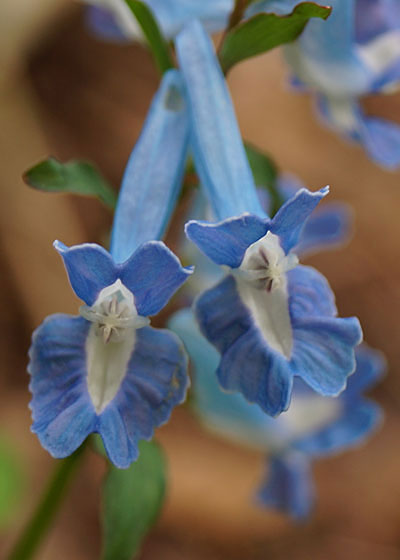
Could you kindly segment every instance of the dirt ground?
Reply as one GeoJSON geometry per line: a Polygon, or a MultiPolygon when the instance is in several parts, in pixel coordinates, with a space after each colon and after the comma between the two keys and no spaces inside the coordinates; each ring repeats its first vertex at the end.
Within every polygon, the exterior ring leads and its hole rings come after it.
{"type": "MultiPolygon", "coordinates": [[[[141,560],[259,559],[322,560],[338,559],[391,560],[400,558],[400,343],[400,219],[400,173],[385,172],[370,162],[360,148],[345,142],[318,124],[309,97],[289,92],[285,67],[278,51],[240,65],[231,73],[230,84],[244,137],[271,154],[282,169],[297,174],[311,190],[331,184],[331,200],[347,201],[353,208],[355,220],[354,237],[345,248],[308,259],[328,277],[336,293],[340,314],[360,316],[368,344],[384,351],[389,365],[387,377],[373,395],[387,411],[385,424],[366,446],[314,465],[319,499],[314,517],[303,525],[295,525],[279,514],[259,509],[251,501],[256,482],[264,468],[264,458],[205,433],[182,407],[173,414],[172,421],[157,432],[168,456],[170,480],[167,502],[159,522],[142,549],[141,560]]],[[[138,135],[158,79],[147,53],[139,46],[117,46],[100,43],[85,31],[79,9],[66,10],[26,61],[26,83],[50,153],[63,160],[74,157],[92,159],[114,185],[118,185],[129,153],[138,135]]],[[[52,461],[29,430],[26,354],[31,330],[49,311],[44,303],[39,309],[33,302],[51,292],[51,311],[75,312],[79,302],[72,300],[57,255],[49,253],[49,267],[58,266],[56,275],[48,275],[46,267],[31,274],[43,275],[42,283],[30,285],[30,271],[49,248],[30,234],[25,223],[16,218],[5,228],[7,210],[3,206],[1,231],[0,288],[4,297],[0,317],[1,386],[0,427],[15,444],[26,471],[28,495],[8,533],[1,540],[0,551],[6,549],[29,514],[52,467],[52,461]],[[18,262],[26,265],[25,282],[16,276],[7,247],[16,239],[23,240],[16,247],[18,262]]],[[[103,472],[102,460],[89,454],[39,556],[40,560],[93,560],[98,557],[100,534],[98,518],[99,485],[103,472]]],[[[64,198],[71,214],[78,221],[83,241],[104,241],[111,216],[94,201],[64,198]]],[[[47,235],[60,238],[66,243],[75,242],[74,234],[63,227],[57,232],[57,217],[44,201],[46,194],[30,193],[15,176],[21,204],[29,205],[29,214],[44,228],[49,220],[47,235]]],[[[400,95],[367,100],[367,110],[390,115],[400,122],[400,95]]],[[[7,172],[8,160],[4,160],[0,178],[7,172]]],[[[27,160],[21,173],[36,161],[27,160]]]]}

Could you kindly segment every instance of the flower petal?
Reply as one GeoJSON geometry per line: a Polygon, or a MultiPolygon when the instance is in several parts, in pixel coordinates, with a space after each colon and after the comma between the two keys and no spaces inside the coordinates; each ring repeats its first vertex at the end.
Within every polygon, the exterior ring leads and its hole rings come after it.
{"type": "Polygon", "coordinates": [[[125,468],[138,457],[137,444],[140,439],[151,439],[155,428],[167,422],[174,406],[184,401],[188,385],[187,360],[182,344],[175,335],[167,331],[145,327],[137,331],[135,348],[127,369],[127,374],[117,395],[100,416],[98,430],[102,437],[107,453],[114,464],[120,468],[125,468]]]}
{"type": "Polygon", "coordinates": [[[315,18],[308,23],[304,32],[296,42],[301,48],[305,55],[320,63],[331,64],[340,67],[344,62],[349,63],[354,55],[355,44],[354,27],[355,13],[356,9],[355,5],[358,0],[330,0],[329,4],[332,8],[332,13],[326,21],[315,18]]]}
{"type": "Polygon", "coordinates": [[[110,252],[116,262],[121,263],[130,257],[136,248],[145,242],[162,237],[176,203],[182,181],[188,146],[189,124],[181,77],[175,69],[164,74],[161,85],[153,100],[141,135],[132,152],[125,170],[114,220],[110,252]]]}
{"type": "Polygon", "coordinates": [[[269,415],[276,416],[289,407],[292,389],[293,378],[287,360],[278,353],[268,347],[257,329],[253,328],[240,337],[223,355],[217,371],[218,378],[222,386],[227,390],[240,391],[249,402],[256,403],[269,415]]]}
{"type": "Polygon", "coordinates": [[[110,18],[109,28],[107,28],[104,20],[99,27],[94,29],[95,31],[99,31],[101,36],[106,32],[105,39],[113,39],[113,34],[107,34],[107,30],[109,33],[113,27],[110,26],[115,25],[120,31],[120,39],[117,35],[115,30],[115,39],[123,40],[127,41],[132,40],[143,40],[143,34],[137,21],[126,2],[123,0],[86,0],[87,3],[95,6],[89,6],[88,10],[102,10],[104,13],[103,17],[105,21],[106,17],[110,18]]]}
{"type": "Polygon", "coordinates": [[[318,204],[329,192],[329,187],[324,188],[315,192],[308,191],[307,189],[301,189],[279,209],[277,213],[272,220],[270,228],[272,232],[280,237],[282,247],[287,254],[297,244],[305,222],[318,204]]]}
{"type": "MultiPolygon", "coordinates": [[[[321,208],[317,208],[306,221],[302,230],[298,243],[294,248],[295,253],[302,256],[307,256],[323,249],[333,248],[346,242],[350,235],[351,223],[351,208],[347,204],[339,203],[329,203],[321,208]]],[[[285,202],[295,195],[298,191],[304,187],[301,181],[293,175],[284,173],[278,177],[277,187],[282,198],[285,202]]]]}
{"type": "Polygon", "coordinates": [[[56,458],[66,457],[76,450],[90,433],[95,429],[96,415],[87,390],[85,356],[84,347],[89,326],[85,320],[61,314],[49,316],[40,327],[34,332],[28,369],[31,376],[30,389],[32,393],[31,407],[33,420],[32,431],[37,434],[42,445],[46,449],[56,458]]]}
{"type": "Polygon", "coordinates": [[[230,346],[251,328],[253,324],[249,312],[240,299],[236,288],[236,284],[234,279],[231,275],[227,275],[212,288],[203,292],[195,301],[194,308],[197,321],[204,336],[218,349],[221,354],[228,350],[230,346]]]}
{"type": "Polygon", "coordinates": [[[260,503],[266,506],[271,507],[288,514],[293,518],[299,520],[306,518],[310,515],[314,502],[314,487],[311,469],[311,461],[303,454],[295,451],[291,451],[281,455],[274,456],[270,459],[268,472],[265,480],[258,492],[257,498],[260,503]]]}
{"type": "Polygon", "coordinates": [[[281,423],[267,415],[258,405],[250,403],[239,393],[229,393],[223,390],[218,382],[216,372],[220,359],[219,353],[201,334],[191,309],[183,309],[174,314],[168,322],[168,326],[182,339],[194,367],[194,378],[192,392],[192,404],[201,421],[213,432],[238,443],[253,446],[264,451],[270,447],[282,447],[284,439],[287,435],[287,431],[281,423]]]}
{"type": "Polygon", "coordinates": [[[213,224],[206,222],[192,220],[187,223],[185,229],[187,237],[198,246],[201,251],[217,264],[222,265],[226,265],[232,268],[239,268],[246,250],[250,245],[265,235],[268,229],[269,221],[250,214],[245,214],[238,217],[228,219],[218,223],[213,224]]]}
{"type": "Polygon", "coordinates": [[[397,0],[357,0],[357,9],[355,15],[355,29],[357,42],[365,43],[373,39],[377,36],[391,29],[400,28],[400,5],[397,0]]]}
{"type": "Polygon", "coordinates": [[[257,215],[264,216],[257,194],[249,164],[245,152],[229,92],[211,41],[199,22],[191,21],[179,34],[176,41],[177,54],[187,90],[188,99],[192,122],[192,148],[195,165],[203,187],[206,191],[215,215],[220,220],[246,212],[251,212],[257,215]]]}
{"type": "Polygon", "coordinates": [[[118,23],[112,11],[104,7],[92,5],[85,10],[85,18],[89,29],[104,40],[124,43],[127,39],[118,23]]]}
{"type": "Polygon", "coordinates": [[[357,399],[343,409],[341,416],[334,422],[323,428],[319,431],[308,435],[298,440],[295,444],[295,448],[313,457],[325,456],[351,447],[357,445],[367,437],[374,428],[375,430],[382,418],[382,413],[380,407],[376,404],[365,400],[357,399]]]}
{"type": "Polygon", "coordinates": [[[339,100],[324,96],[319,96],[318,100],[318,108],[321,115],[328,125],[345,135],[345,136],[361,143],[365,148],[372,159],[384,167],[390,169],[394,169],[400,166],[400,125],[382,119],[369,117],[364,114],[358,102],[346,98],[339,100]]]}
{"type": "Polygon", "coordinates": [[[239,297],[233,277],[228,276],[213,288],[203,293],[196,302],[195,311],[201,329],[209,341],[215,345],[222,355],[220,364],[217,371],[218,378],[223,388],[233,391],[240,391],[248,401],[258,403],[264,411],[271,415],[275,416],[287,408],[289,404],[292,385],[292,377],[289,367],[289,362],[278,353],[269,348],[263,339],[259,330],[255,327],[250,313],[239,297]]]}
{"type": "MultiPolygon", "coordinates": [[[[371,93],[380,92],[385,93],[385,90],[389,90],[392,88],[397,90],[400,79],[400,52],[398,57],[382,72],[376,77],[371,86],[371,93]]],[[[397,40],[400,44],[400,31],[396,34],[398,35],[397,40]]],[[[400,16],[399,19],[400,22],[400,16]]]]}
{"type": "Polygon", "coordinates": [[[354,395],[359,395],[363,392],[373,387],[376,383],[383,375],[386,368],[386,360],[382,353],[370,347],[364,343],[356,349],[356,359],[357,365],[356,370],[353,375],[349,378],[347,388],[343,395],[343,399],[354,399],[354,395]]]}
{"type": "Polygon", "coordinates": [[[311,267],[299,265],[294,269],[288,272],[287,276],[289,284],[289,303],[290,313],[292,318],[317,316],[336,316],[337,312],[335,301],[335,297],[326,278],[315,269],[311,267]]]}
{"type": "Polygon", "coordinates": [[[396,123],[377,118],[372,118],[362,115],[362,121],[358,130],[360,140],[365,147],[371,158],[384,167],[388,169],[397,169],[400,165],[400,126],[396,123]]]}
{"type": "Polygon", "coordinates": [[[152,241],[142,245],[127,261],[120,266],[120,278],[123,284],[134,294],[136,307],[139,315],[146,316],[157,314],[166,304],[179,287],[184,283],[193,271],[193,268],[183,268],[179,260],[173,252],[161,241],[152,241]]]}
{"type": "Polygon", "coordinates": [[[77,296],[90,306],[95,302],[100,291],[105,287],[114,283],[118,277],[117,269],[110,255],[105,249],[98,245],[94,244],[84,244],[73,246],[69,248],[59,241],[55,241],[54,246],[63,259],[69,278],[72,287],[77,296]]]}
{"type": "Polygon", "coordinates": [[[332,203],[325,208],[321,208],[308,219],[303,229],[299,243],[295,246],[295,252],[300,255],[307,256],[321,250],[325,250],[336,247],[345,243],[350,238],[351,220],[351,214],[350,207],[345,204],[336,203],[332,203]]]}
{"type": "Polygon", "coordinates": [[[299,317],[292,320],[294,344],[291,362],[294,374],[299,376],[318,393],[327,396],[335,396],[345,389],[347,378],[355,369],[356,365],[354,351],[354,347],[362,341],[362,332],[357,318],[305,317],[299,317]]]}

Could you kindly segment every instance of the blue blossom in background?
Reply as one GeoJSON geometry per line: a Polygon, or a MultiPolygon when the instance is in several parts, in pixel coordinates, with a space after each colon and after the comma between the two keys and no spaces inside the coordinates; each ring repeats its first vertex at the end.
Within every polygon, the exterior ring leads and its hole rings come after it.
{"type": "MultiPolygon", "coordinates": [[[[234,4],[234,0],[145,0],[145,2],[152,11],[165,37],[171,39],[178,33],[184,24],[196,18],[200,19],[211,33],[225,27],[234,4]]],[[[132,13],[124,0],[86,0],[86,3],[91,4],[87,12],[87,18],[90,26],[97,34],[106,39],[115,40],[142,40],[142,33],[132,13]]]]}
{"type": "Polygon", "coordinates": [[[362,335],[358,320],[354,318],[338,319],[334,296],[325,278],[312,268],[298,265],[298,259],[293,250],[300,241],[304,223],[321,200],[328,192],[327,188],[313,193],[303,188],[283,205],[272,220],[263,211],[246,157],[227,88],[209,39],[199,23],[193,22],[178,35],[176,44],[178,58],[186,86],[192,125],[191,141],[195,165],[213,212],[220,223],[190,221],[186,227],[187,236],[216,264],[223,266],[227,273],[216,286],[206,291],[196,300],[195,310],[202,332],[222,355],[216,374],[223,388],[241,392],[249,401],[258,403],[265,412],[274,416],[287,409],[290,402],[294,376],[299,376],[316,391],[324,395],[336,395],[345,389],[347,378],[355,369],[354,348],[360,343],[362,335]]]}
{"type": "Polygon", "coordinates": [[[112,233],[111,254],[96,244],[86,244],[70,247],[55,241],[55,247],[62,257],[74,292],[84,302],[78,317],[62,314],[52,315],[35,331],[30,352],[29,372],[31,377],[33,432],[37,434],[43,447],[57,458],[68,456],[93,432],[100,433],[109,458],[117,467],[125,468],[138,457],[138,440],[151,438],[155,427],[167,421],[174,406],[184,400],[188,384],[186,354],[177,336],[166,330],[149,327],[149,317],[157,314],[191,273],[193,269],[183,268],[178,259],[158,238],[162,235],[174,206],[183,174],[188,142],[188,123],[185,103],[181,93],[181,81],[177,72],[171,71],[165,75],[159,91],[154,100],[142,134],[129,160],[123,181],[112,233]]]}
{"type": "Polygon", "coordinates": [[[325,21],[311,20],[302,35],[295,42],[284,47],[286,58],[294,72],[295,82],[301,89],[308,89],[317,94],[317,102],[320,113],[328,124],[349,138],[362,144],[372,159],[383,166],[392,169],[400,167],[400,126],[393,122],[370,116],[365,114],[360,104],[362,97],[369,94],[392,92],[400,87],[400,6],[397,0],[333,0],[329,3],[333,8],[331,16],[325,21]]]}
{"type": "MultiPolygon", "coordinates": [[[[400,86],[400,8],[397,0],[331,0],[333,12],[326,22],[316,19],[310,22],[298,40],[284,47],[284,52],[293,72],[293,84],[300,90],[310,90],[315,93],[319,112],[328,125],[350,139],[362,144],[372,159],[381,165],[390,169],[400,167],[400,126],[393,122],[365,114],[360,104],[362,96],[378,93],[391,93],[400,86]]],[[[210,32],[224,29],[234,5],[233,0],[190,1],[180,0],[147,0],[146,4],[151,8],[166,38],[174,38],[185,24],[196,18],[200,20],[210,32]]],[[[124,0],[92,0],[87,15],[90,27],[103,38],[114,40],[142,40],[142,34],[134,17],[124,0]]],[[[289,14],[300,0],[261,0],[250,4],[245,14],[246,18],[265,12],[283,15],[289,14]]]]}
{"type": "Polygon", "coordinates": [[[290,409],[275,419],[267,415],[257,406],[248,402],[239,394],[232,394],[222,391],[214,374],[219,360],[219,354],[201,335],[191,310],[187,309],[178,312],[170,319],[169,326],[182,338],[194,367],[193,390],[193,406],[200,420],[213,432],[241,444],[259,449],[268,454],[268,469],[257,495],[258,501],[265,506],[274,508],[286,513],[297,519],[305,518],[310,514],[314,501],[314,488],[312,476],[312,463],[314,459],[335,454],[359,444],[379,425],[382,416],[380,408],[363,396],[364,391],[373,386],[384,370],[384,360],[380,354],[363,345],[356,350],[357,369],[350,379],[346,390],[337,398],[322,397],[311,390],[299,379],[295,383],[290,409]]]}

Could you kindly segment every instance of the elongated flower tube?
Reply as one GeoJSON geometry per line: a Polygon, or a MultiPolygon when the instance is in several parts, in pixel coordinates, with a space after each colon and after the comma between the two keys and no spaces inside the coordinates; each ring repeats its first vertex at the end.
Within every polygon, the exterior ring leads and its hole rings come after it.
{"type": "Polygon", "coordinates": [[[288,409],[294,377],[299,376],[316,391],[324,395],[337,395],[345,388],[347,378],[355,369],[354,347],[360,343],[362,335],[358,320],[354,318],[339,319],[331,290],[325,278],[312,268],[297,265],[299,260],[292,250],[299,242],[304,223],[322,198],[329,192],[327,188],[313,193],[303,188],[281,208],[272,220],[263,212],[246,158],[226,84],[209,39],[198,22],[192,22],[177,37],[177,53],[186,86],[192,123],[191,140],[195,165],[215,216],[222,221],[216,224],[196,221],[189,222],[186,227],[187,236],[215,263],[224,267],[228,274],[214,287],[203,293],[195,302],[195,310],[202,332],[222,355],[217,372],[220,383],[226,390],[239,391],[250,401],[258,403],[264,411],[274,416],[288,409]]]}
{"type": "Polygon", "coordinates": [[[193,271],[189,268],[183,268],[178,259],[158,238],[162,235],[171,212],[183,171],[187,147],[188,122],[179,73],[172,71],[165,75],[153,102],[140,138],[130,158],[123,181],[112,233],[111,254],[96,244],[84,244],[68,248],[56,240],[55,247],[62,257],[74,292],[84,302],[77,317],[62,314],[52,315],[35,331],[30,352],[32,431],[37,434],[42,445],[56,458],[68,456],[93,432],[100,433],[109,458],[117,467],[125,468],[138,457],[138,440],[151,438],[155,428],[168,420],[173,407],[184,399],[188,384],[186,355],[178,338],[168,330],[150,328],[150,316],[156,315],[193,271]]]}
{"type": "MultiPolygon", "coordinates": [[[[146,5],[150,8],[166,38],[173,38],[181,29],[184,24],[196,18],[200,19],[211,33],[225,27],[234,5],[234,0],[145,0],[146,5]]],[[[85,0],[89,6],[87,16],[90,27],[99,35],[105,39],[118,40],[143,40],[142,34],[133,14],[124,0],[85,0]]]]}
{"type": "Polygon", "coordinates": [[[400,3],[396,0],[333,0],[329,3],[334,9],[326,22],[311,20],[302,35],[293,43],[285,46],[284,50],[295,77],[295,83],[302,89],[308,89],[317,94],[317,101],[320,114],[330,126],[347,137],[358,142],[364,147],[371,158],[386,168],[392,169],[400,167],[400,126],[393,122],[367,115],[363,112],[360,102],[362,96],[378,93],[391,93],[400,86],[400,3]]]}
{"type": "Polygon", "coordinates": [[[302,519],[310,515],[314,504],[315,494],[312,472],[313,461],[357,446],[375,431],[383,417],[380,407],[363,396],[364,392],[374,385],[383,372],[384,362],[381,354],[363,345],[356,350],[357,367],[345,391],[337,398],[322,397],[311,390],[299,379],[295,383],[291,408],[276,419],[272,419],[257,406],[249,403],[239,394],[230,394],[221,390],[214,373],[219,361],[218,352],[201,335],[191,310],[187,309],[178,312],[171,317],[169,325],[183,340],[193,366],[193,398],[191,402],[200,421],[210,430],[218,435],[242,445],[260,450],[267,455],[267,472],[259,487],[257,498],[262,505],[276,509],[298,519],[302,519]]]}

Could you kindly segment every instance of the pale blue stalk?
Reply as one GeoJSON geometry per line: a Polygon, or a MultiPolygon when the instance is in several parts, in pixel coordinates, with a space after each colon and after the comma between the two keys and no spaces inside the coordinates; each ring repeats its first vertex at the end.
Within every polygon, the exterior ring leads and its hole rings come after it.
{"type": "Polygon", "coordinates": [[[159,90],[153,101],[142,133],[129,159],[123,179],[113,225],[110,251],[115,261],[120,263],[128,259],[142,243],[156,239],[161,239],[174,209],[181,185],[187,153],[188,137],[188,121],[185,100],[182,94],[182,87],[180,75],[175,69],[165,73],[159,90]]]}
{"type": "Polygon", "coordinates": [[[265,215],[261,207],[243,145],[230,97],[223,74],[216,60],[211,41],[204,32],[199,22],[195,21],[185,27],[176,40],[177,54],[185,80],[192,122],[191,141],[196,168],[203,186],[206,191],[216,218],[220,220],[247,212],[263,216],[265,215]]]}

